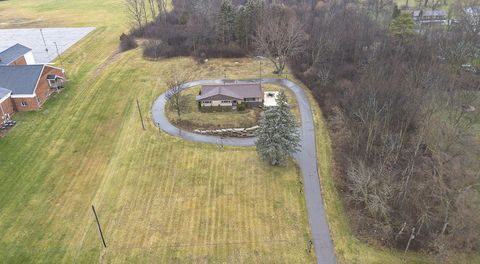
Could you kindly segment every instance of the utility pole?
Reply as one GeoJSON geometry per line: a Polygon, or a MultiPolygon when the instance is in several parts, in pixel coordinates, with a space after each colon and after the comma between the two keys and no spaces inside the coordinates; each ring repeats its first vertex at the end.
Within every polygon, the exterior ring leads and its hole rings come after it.
{"type": "MultiPolygon", "coordinates": [[[[66,72],[64,68],[63,60],[60,55],[58,47],[57,42],[53,41],[55,42],[53,42],[56,48],[57,56],[58,60],[59,58],[61,68],[63,69],[64,77],[66,81],[67,78],[66,72]]],[[[57,91],[58,93],[58,89],[57,87],[57,91]]]]}
{"type": "Polygon", "coordinates": [[[262,60],[261,59],[259,60],[260,64],[260,70],[259,68],[260,72],[260,88],[262,88],[262,60]]]}
{"type": "Polygon", "coordinates": [[[100,237],[102,241],[102,243],[105,249],[107,247],[106,244],[103,234],[100,224],[96,211],[94,206],[92,204],[92,210],[94,214],[96,220],[97,226],[100,236],[100,237]]]}
{"type": "Polygon", "coordinates": [[[136,101],[138,109],[140,116],[143,130],[147,130],[145,128],[143,117],[140,106],[138,98],[137,99],[136,101]]]}
{"type": "Polygon", "coordinates": [[[45,50],[48,56],[48,50],[44,36],[42,28],[40,28],[40,31],[42,38],[45,48],[45,50]]]}
{"type": "Polygon", "coordinates": [[[57,42],[53,42],[56,48],[57,56],[59,59],[61,67],[64,68],[63,61],[63,60],[60,55],[58,47],[57,42]]]}

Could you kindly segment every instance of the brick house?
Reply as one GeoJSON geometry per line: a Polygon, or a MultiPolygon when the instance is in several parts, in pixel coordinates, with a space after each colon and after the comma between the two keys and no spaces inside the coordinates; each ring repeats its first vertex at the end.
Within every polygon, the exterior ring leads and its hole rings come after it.
{"type": "Polygon", "coordinates": [[[39,110],[52,93],[62,88],[64,84],[64,70],[53,66],[41,64],[35,65],[16,65],[0,66],[0,87],[11,91],[10,98],[14,111],[24,112],[25,111],[39,110]]]}
{"type": "Polygon", "coordinates": [[[0,53],[0,65],[24,65],[35,64],[35,60],[31,49],[27,47],[20,44],[15,44],[15,45],[1,52],[0,53]]]}
{"type": "Polygon", "coordinates": [[[50,65],[42,64],[36,64],[31,49],[20,44],[16,44],[0,53],[0,126],[10,119],[15,112],[31,111],[40,110],[42,106],[51,94],[64,87],[64,70],[50,65]]]}
{"type": "Polygon", "coordinates": [[[259,83],[234,83],[230,84],[202,85],[200,95],[195,98],[198,103],[200,108],[210,108],[214,107],[215,110],[222,108],[222,110],[232,109],[235,110],[237,106],[242,103],[249,107],[259,107],[263,105],[263,94],[261,86],[259,83]]]}

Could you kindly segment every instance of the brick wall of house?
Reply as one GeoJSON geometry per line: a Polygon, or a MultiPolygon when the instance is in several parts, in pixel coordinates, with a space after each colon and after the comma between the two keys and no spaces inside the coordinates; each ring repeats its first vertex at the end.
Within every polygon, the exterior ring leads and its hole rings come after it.
{"type": "Polygon", "coordinates": [[[35,111],[40,109],[40,107],[37,101],[36,102],[36,97],[27,98],[12,98],[13,103],[15,111],[22,112],[31,111],[35,111]],[[26,104],[22,105],[22,103],[23,102],[26,104]]]}
{"type": "Polygon", "coordinates": [[[9,97],[4,101],[0,103],[1,108],[0,111],[0,125],[4,123],[7,119],[8,115],[11,117],[14,113],[14,108],[12,99],[9,97]]]}
{"type": "Polygon", "coordinates": [[[10,65],[25,65],[27,64],[26,60],[24,56],[21,56],[21,57],[9,64],[10,65]]]}
{"type": "Polygon", "coordinates": [[[47,78],[47,75],[55,75],[60,76],[64,79],[64,75],[60,69],[54,68],[50,66],[45,66],[40,78],[40,80],[37,86],[36,93],[37,96],[39,100],[40,106],[43,105],[50,95],[55,92],[55,89],[50,88],[47,78]]]}

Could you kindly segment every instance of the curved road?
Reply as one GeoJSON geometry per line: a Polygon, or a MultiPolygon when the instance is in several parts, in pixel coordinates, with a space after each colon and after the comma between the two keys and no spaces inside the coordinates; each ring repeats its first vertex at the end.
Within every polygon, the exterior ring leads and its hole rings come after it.
{"type": "MultiPolygon", "coordinates": [[[[313,117],[311,108],[304,90],[296,84],[286,79],[262,79],[262,83],[276,84],[287,88],[294,92],[297,98],[302,120],[301,129],[301,151],[294,156],[302,170],[307,207],[314,246],[317,258],[317,263],[325,264],[336,263],[336,259],[324,209],[323,199],[322,199],[317,165],[315,131],[313,117]]],[[[213,144],[219,144],[223,142],[224,145],[237,146],[253,146],[255,142],[255,138],[221,138],[216,136],[202,135],[193,133],[179,129],[170,123],[167,118],[164,111],[167,99],[165,93],[158,97],[153,106],[152,111],[153,119],[159,128],[172,135],[188,140],[213,144]]],[[[183,90],[196,86],[206,84],[223,84],[224,80],[216,79],[218,80],[204,80],[189,82],[182,86],[183,90]]],[[[246,83],[257,82],[260,80],[250,80],[246,81],[237,81],[237,83],[246,83]]]]}

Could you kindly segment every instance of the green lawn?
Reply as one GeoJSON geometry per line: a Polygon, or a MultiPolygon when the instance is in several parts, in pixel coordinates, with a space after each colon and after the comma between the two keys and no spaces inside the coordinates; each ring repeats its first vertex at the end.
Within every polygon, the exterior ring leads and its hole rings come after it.
{"type": "Polygon", "coordinates": [[[316,255],[307,253],[310,237],[304,199],[297,166],[291,162],[286,168],[273,168],[259,161],[253,148],[227,148],[184,141],[159,132],[151,123],[150,110],[153,100],[166,89],[164,76],[177,67],[195,73],[198,78],[222,78],[224,68],[232,69],[231,78],[253,78],[256,74],[255,60],[247,60],[239,66],[234,60],[211,60],[210,64],[198,66],[191,58],[179,58],[153,62],[142,59],[140,49],[116,55],[118,37],[128,26],[121,7],[122,1],[65,1],[12,0],[0,3],[1,26],[98,26],[97,30],[64,55],[69,80],[66,90],[50,99],[40,112],[14,115],[19,124],[0,142],[0,257],[3,263],[93,263],[97,262],[122,263],[221,263],[227,262],[260,263],[313,263],[316,255]],[[102,250],[91,208],[92,203],[96,206],[102,223],[108,247],[102,250]],[[135,100],[139,99],[147,126],[146,131],[142,130],[135,100]]]}

